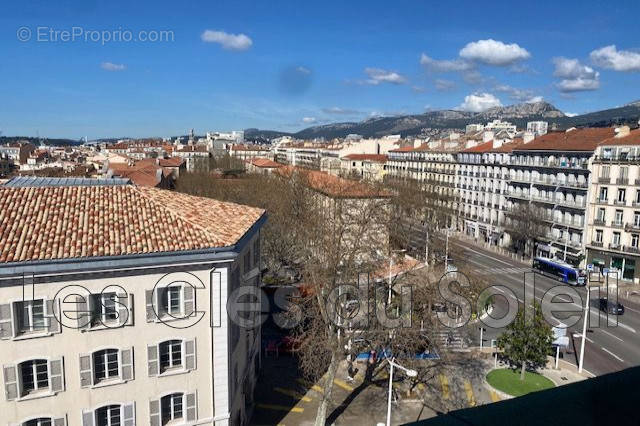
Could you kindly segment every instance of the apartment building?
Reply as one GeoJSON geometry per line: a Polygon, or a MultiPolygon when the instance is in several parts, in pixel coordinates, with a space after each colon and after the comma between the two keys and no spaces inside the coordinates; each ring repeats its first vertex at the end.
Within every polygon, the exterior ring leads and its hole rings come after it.
{"type": "Polygon", "coordinates": [[[589,128],[587,129],[571,129],[565,132],[552,132],[537,138],[513,150],[509,164],[509,171],[507,195],[509,209],[515,208],[520,203],[533,203],[542,211],[541,218],[548,225],[548,234],[539,236],[536,246],[535,254],[539,256],[562,259],[575,264],[583,264],[586,225],[587,221],[587,206],[590,178],[590,162],[598,145],[603,141],[614,136],[614,130],[610,128],[589,128]]]}
{"type": "Polygon", "coordinates": [[[232,304],[239,288],[255,288],[259,283],[260,229],[266,219],[263,210],[156,189],[103,181],[76,179],[54,179],[55,187],[35,178],[24,185],[0,186],[0,356],[3,396],[0,400],[0,424],[15,426],[242,425],[250,419],[254,385],[260,362],[260,328],[240,327],[232,304]]]}
{"type": "Polygon", "coordinates": [[[589,219],[586,242],[587,250],[587,262],[592,263],[602,268],[608,268],[619,272],[619,277],[626,281],[640,282],[640,272],[636,269],[640,264],[640,130],[629,131],[629,127],[622,127],[614,137],[604,141],[596,150],[592,165],[593,189],[589,198],[589,219]]]}
{"type": "Polygon", "coordinates": [[[251,144],[232,144],[229,148],[229,155],[237,158],[241,160],[251,160],[255,158],[270,158],[270,151],[269,147],[259,145],[251,144]]]}
{"type": "Polygon", "coordinates": [[[31,153],[36,150],[35,146],[27,141],[22,141],[18,142],[10,143],[4,145],[0,145],[0,156],[4,156],[15,165],[19,165],[26,164],[28,158],[31,153]]]}
{"type": "Polygon", "coordinates": [[[505,143],[501,140],[492,140],[463,150],[457,154],[458,170],[458,179],[457,186],[459,197],[459,214],[464,219],[461,223],[463,232],[467,235],[494,245],[508,245],[508,236],[504,231],[505,216],[507,208],[507,195],[510,157],[512,150],[524,144],[520,138],[505,143]]]}
{"type": "Polygon", "coordinates": [[[388,152],[387,173],[390,179],[398,178],[415,180],[427,184],[429,188],[451,197],[455,196],[458,166],[457,161],[457,154],[460,150],[465,148],[464,141],[429,141],[417,147],[405,147],[388,152]]]}
{"type": "Polygon", "coordinates": [[[386,171],[386,163],[388,159],[388,155],[374,154],[350,154],[341,158],[341,170],[344,175],[352,176],[371,181],[383,181],[386,171]]]}

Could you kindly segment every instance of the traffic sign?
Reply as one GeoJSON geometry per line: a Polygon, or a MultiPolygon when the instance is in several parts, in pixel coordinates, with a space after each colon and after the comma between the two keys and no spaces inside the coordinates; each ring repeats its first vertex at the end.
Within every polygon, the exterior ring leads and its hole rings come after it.
{"type": "Polygon", "coordinates": [[[594,264],[587,264],[586,269],[589,271],[593,271],[594,269],[594,264]]]}

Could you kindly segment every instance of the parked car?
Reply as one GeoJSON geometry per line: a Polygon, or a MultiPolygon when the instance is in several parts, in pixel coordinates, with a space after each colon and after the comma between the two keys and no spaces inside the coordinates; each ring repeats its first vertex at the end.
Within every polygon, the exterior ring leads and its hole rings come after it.
{"type": "Polygon", "coordinates": [[[599,309],[604,312],[614,315],[624,315],[624,308],[622,304],[610,301],[606,298],[600,298],[599,303],[599,309]]]}

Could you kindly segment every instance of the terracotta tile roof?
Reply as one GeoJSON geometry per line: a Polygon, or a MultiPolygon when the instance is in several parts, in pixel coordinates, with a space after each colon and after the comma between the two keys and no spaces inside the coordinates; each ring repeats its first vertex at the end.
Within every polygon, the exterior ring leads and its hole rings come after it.
{"type": "Polygon", "coordinates": [[[236,144],[231,146],[230,150],[233,151],[269,151],[269,148],[263,147],[259,145],[236,144]]]}
{"type": "Polygon", "coordinates": [[[601,143],[605,140],[614,136],[614,128],[586,128],[584,129],[577,129],[567,132],[552,132],[539,137],[528,143],[517,149],[519,150],[561,151],[593,151],[601,143]]]}
{"type": "Polygon", "coordinates": [[[277,168],[284,167],[284,165],[273,161],[269,159],[265,158],[253,158],[255,159],[248,160],[248,162],[256,167],[267,168],[277,168]]]}
{"type": "Polygon", "coordinates": [[[146,159],[135,162],[132,166],[126,163],[117,163],[109,164],[109,168],[113,173],[114,176],[119,176],[124,178],[128,178],[137,185],[154,187],[160,184],[161,180],[161,167],[156,164],[156,159],[146,159]]]}
{"type": "Polygon", "coordinates": [[[171,157],[167,159],[160,159],[158,164],[162,167],[180,167],[183,163],[184,165],[184,159],[183,159],[179,157],[171,157]]]}
{"type": "Polygon", "coordinates": [[[285,166],[276,170],[276,173],[286,177],[290,177],[296,174],[302,177],[310,188],[327,196],[333,198],[388,198],[394,195],[390,192],[373,186],[363,182],[343,178],[318,171],[305,169],[292,166],[285,166]]]}
{"type": "Polygon", "coordinates": [[[208,150],[206,146],[196,145],[191,146],[187,145],[177,150],[177,152],[207,152],[208,150]]]}
{"type": "Polygon", "coordinates": [[[600,145],[640,145],[640,129],[636,129],[631,131],[627,136],[621,137],[612,137],[607,139],[603,141],[600,145]]]}
{"type": "Polygon", "coordinates": [[[416,150],[419,148],[415,148],[412,146],[407,146],[396,149],[388,151],[391,152],[411,152],[416,150]]]}
{"type": "Polygon", "coordinates": [[[386,155],[374,154],[351,154],[344,157],[345,158],[350,160],[363,161],[370,161],[375,162],[384,163],[388,160],[388,156],[386,155]]]}
{"type": "Polygon", "coordinates": [[[493,145],[493,141],[489,141],[484,143],[481,143],[475,146],[461,151],[463,153],[507,153],[511,152],[515,149],[519,148],[523,143],[523,139],[515,139],[511,142],[503,143],[500,147],[494,148],[493,145]]]}
{"type": "Polygon", "coordinates": [[[265,212],[260,209],[168,191],[151,188],[123,185],[119,186],[26,187],[0,187],[0,263],[39,260],[79,258],[128,255],[226,247],[235,244],[265,212]]]}

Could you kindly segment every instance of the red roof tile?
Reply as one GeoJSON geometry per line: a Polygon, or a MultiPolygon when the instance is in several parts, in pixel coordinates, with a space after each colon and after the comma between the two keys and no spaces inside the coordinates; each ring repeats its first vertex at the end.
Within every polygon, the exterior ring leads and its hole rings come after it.
{"type": "Polygon", "coordinates": [[[265,168],[278,168],[283,167],[285,166],[279,163],[278,163],[266,158],[253,158],[255,159],[248,160],[248,162],[256,167],[265,168]]]}
{"type": "Polygon", "coordinates": [[[371,161],[375,162],[384,163],[388,160],[388,156],[386,155],[374,154],[351,154],[344,157],[345,158],[350,160],[361,161],[371,161]]]}
{"type": "Polygon", "coordinates": [[[640,145],[640,129],[636,129],[631,131],[627,136],[621,137],[612,137],[607,139],[603,141],[600,145],[640,145]]]}
{"type": "Polygon", "coordinates": [[[235,244],[265,212],[260,209],[153,188],[125,185],[121,186],[27,187],[0,187],[0,263],[52,259],[82,258],[100,256],[112,256],[192,250],[226,247],[235,244]]]}
{"type": "Polygon", "coordinates": [[[537,138],[530,142],[523,145],[516,149],[521,150],[559,151],[593,151],[601,143],[605,140],[614,136],[614,128],[586,128],[584,129],[576,129],[566,132],[551,132],[537,138]]]}

